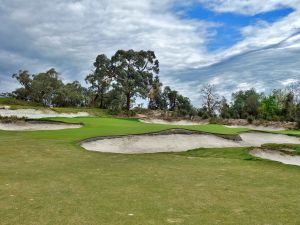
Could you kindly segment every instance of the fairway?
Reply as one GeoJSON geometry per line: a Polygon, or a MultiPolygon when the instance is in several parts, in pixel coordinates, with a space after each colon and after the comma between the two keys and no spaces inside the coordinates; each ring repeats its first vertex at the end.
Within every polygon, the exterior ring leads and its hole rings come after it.
{"type": "Polygon", "coordinates": [[[219,125],[206,125],[184,126],[149,124],[139,122],[135,119],[119,119],[111,118],[84,117],[80,118],[57,118],[51,120],[83,124],[83,128],[52,131],[30,131],[18,132],[0,131],[0,160],[0,211],[1,225],[20,224],[40,225],[49,224],[105,224],[126,224],[130,225],[151,224],[209,224],[300,224],[300,200],[298,192],[300,184],[300,167],[290,166],[275,162],[257,159],[248,154],[248,148],[201,149],[178,153],[163,153],[130,155],[90,152],[80,147],[80,141],[93,137],[104,136],[149,133],[174,128],[184,128],[206,132],[234,136],[248,129],[230,128],[219,125]]]}

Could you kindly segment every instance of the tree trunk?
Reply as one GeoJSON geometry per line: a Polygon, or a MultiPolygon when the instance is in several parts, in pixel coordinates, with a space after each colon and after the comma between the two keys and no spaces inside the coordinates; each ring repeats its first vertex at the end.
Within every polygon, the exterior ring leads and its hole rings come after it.
{"type": "Polygon", "coordinates": [[[127,93],[126,95],[127,99],[126,108],[129,112],[130,109],[131,101],[130,93],[127,93]]]}

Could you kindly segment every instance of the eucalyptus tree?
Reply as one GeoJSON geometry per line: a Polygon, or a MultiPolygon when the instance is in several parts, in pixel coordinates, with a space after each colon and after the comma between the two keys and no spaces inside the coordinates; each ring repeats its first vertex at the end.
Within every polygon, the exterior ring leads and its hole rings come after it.
{"type": "Polygon", "coordinates": [[[111,57],[112,69],[112,74],[114,81],[113,86],[121,91],[126,97],[126,109],[130,110],[132,98],[138,96],[142,98],[146,98],[151,86],[153,79],[153,75],[159,73],[159,63],[153,51],[139,51],[129,50],[127,51],[123,50],[119,50],[111,57]]]}
{"type": "Polygon", "coordinates": [[[112,77],[112,70],[111,61],[106,55],[102,54],[97,56],[95,62],[93,63],[94,69],[92,73],[88,75],[85,79],[86,82],[91,84],[91,89],[95,94],[93,100],[93,106],[99,99],[100,103],[100,108],[104,108],[104,105],[105,95],[109,88],[111,83],[112,77]]]}

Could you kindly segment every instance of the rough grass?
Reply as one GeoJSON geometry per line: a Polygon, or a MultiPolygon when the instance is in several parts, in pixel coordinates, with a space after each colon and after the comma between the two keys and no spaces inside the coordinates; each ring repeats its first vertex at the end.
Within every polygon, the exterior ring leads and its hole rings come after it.
{"type": "MultiPolygon", "coordinates": [[[[274,162],[262,160],[253,160],[245,148],[209,149],[201,149],[180,153],[166,153],[134,155],[110,154],[84,151],[77,143],[83,138],[101,135],[140,133],[169,128],[171,126],[145,124],[132,120],[105,118],[58,119],[67,122],[83,122],[87,127],[62,131],[16,132],[0,132],[0,225],[23,224],[33,225],[56,224],[122,225],[159,224],[187,224],[191,225],[206,224],[300,224],[300,199],[299,195],[300,177],[300,168],[296,166],[289,166],[274,162]]],[[[231,134],[239,132],[240,130],[227,128],[217,125],[213,126],[194,126],[193,129],[210,130],[231,134]]]]}

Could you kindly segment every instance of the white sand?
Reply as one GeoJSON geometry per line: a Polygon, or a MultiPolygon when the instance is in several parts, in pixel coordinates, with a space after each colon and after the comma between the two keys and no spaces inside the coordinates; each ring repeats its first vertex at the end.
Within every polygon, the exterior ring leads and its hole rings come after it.
{"type": "Polygon", "coordinates": [[[251,151],[250,150],[250,154],[257,157],[274,161],[277,161],[285,164],[294,165],[300,166],[300,156],[293,156],[286,154],[283,153],[279,151],[268,150],[256,149],[251,151]]]}
{"type": "Polygon", "coordinates": [[[8,109],[0,109],[0,116],[5,116],[9,117],[11,116],[15,116],[19,118],[25,117],[31,119],[41,118],[56,117],[73,117],[88,116],[90,115],[86,112],[70,113],[58,113],[54,111],[50,110],[45,110],[25,109],[18,109],[14,110],[8,109]]]}
{"type": "Polygon", "coordinates": [[[214,148],[235,147],[258,146],[268,143],[289,143],[300,144],[299,138],[285,135],[254,132],[250,133],[245,133],[241,134],[242,141],[235,141],[222,138],[214,135],[198,134],[181,134],[159,135],[135,135],[113,138],[109,138],[98,140],[84,142],[80,145],[87,150],[103,152],[122,153],[144,153],[167,152],[178,152],[198,148],[214,148]]]}
{"type": "Polygon", "coordinates": [[[41,123],[21,122],[16,122],[18,123],[0,123],[0,130],[13,131],[28,131],[47,130],[53,130],[70,129],[79,128],[83,126],[75,124],[53,123],[49,123],[45,122],[41,123]]]}
{"type": "Polygon", "coordinates": [[[271,143],[278,144],[288,143],[289,144],[300,144],[300,140],[298,137],[285,135],[279,134],[266,133],[258,132],[250,132],[248,133],[241,133],[240,136],[241,137],[243,141],[245,146],[260,146],[263,144],[271,143]]]}
{"type": "Polygon", "coordinates": [[[181,120],[175,121],[177,120],[171,121],[160,119],[141,119],[138,121],[145,123],[163,124],[168,125],[200,125],[207,124],[207,122],[201,122],[186,120],[181,120]]]}
{"type": "Polygon", "coordinates": [[[215,148],[228,147],[238,147],[241,145],[239,143],[212,135],[192,134],[172,134],[168,135],[145,135],[127,136],[115,138],[105,139],[87,142],[82,143],[81,146],[86,149],[92,151],[106,152],[119,153],[144,153],[167,152],[176,152],[185,151],[201,147],[210,148],[217,147],[215,148]]]}
{"type": "Polygon", "coordinates": [[[278,127],[268,126],[263,126],[247,125],[226,125],[226,127],[231,128],[246,128],[254,130],[267,131],[276,131],[285,130],[285,128],[278,127]]]}

